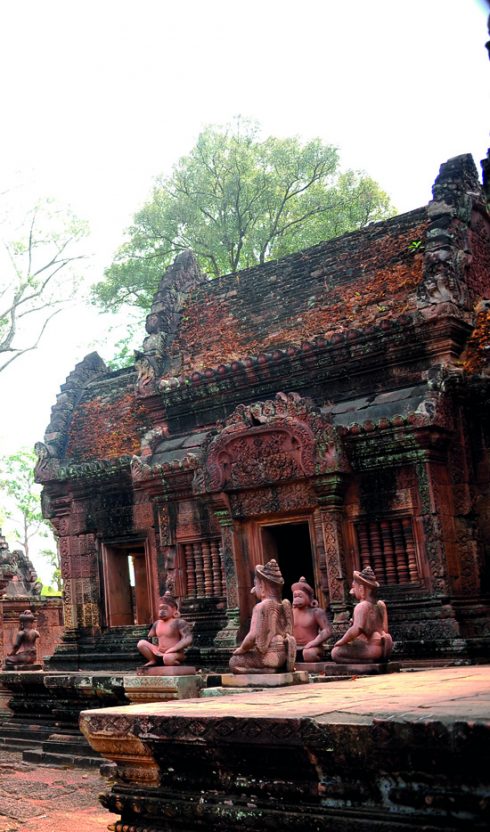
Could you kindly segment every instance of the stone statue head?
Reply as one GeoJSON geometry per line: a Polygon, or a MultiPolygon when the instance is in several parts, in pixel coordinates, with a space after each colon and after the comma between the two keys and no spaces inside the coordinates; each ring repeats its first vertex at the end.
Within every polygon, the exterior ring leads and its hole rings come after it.
{"type": "Polygon", "coordinates": [[[300,577],[299,581],[292,584],[291,589],[293,596],[293,607],[317,606],[318,602],[314,598],[314,590],[306,581],[305,577],[300,577]]]}
{"type": "Polygon", "coordinates": [[[375,594],[380,585],[376,580],[375,575],[371,567],[367,566],[361,571],[353,570],[353,581],[350,593],[355,596],[358,600],[363,598],[367,595],[375,594]]]}
{"type": "Polygon", "coordinates": [[[159,618],[166,620],[169,618],[174,617],[174,618],[179,617],[180,613],[178,603],[176,599],[168,592],[166,592],[160,600],[159,611],[159,618]]]}
{"type": "Polygon", "coordinates": [[[35,617],[31,610],[26,610],[20,614],[19,619],[22,630],[28,627],[32,627],[35,617]]]}
{"type": "Polygon", "coordinates": [[[265,565],[259,564],[255,566],[255,575],[254,586],[251,591],[254,594],[260,599],[272,595],[276,596],[281,594],[281,589],[284,583],[284,579],[282,575],[278,564],[275,559],[270,559],[265,565]]]}

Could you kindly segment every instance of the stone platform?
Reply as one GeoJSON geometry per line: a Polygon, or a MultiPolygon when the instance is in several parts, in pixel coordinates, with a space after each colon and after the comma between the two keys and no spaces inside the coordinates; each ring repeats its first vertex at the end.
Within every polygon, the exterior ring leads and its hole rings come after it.
{"type": "Polygon", "coordinates": [[[120,816],[114,831],[190,832],[197,830],[256,832],[269,830],[331,832],[396,832],[422,828],[427,832],[463,832],[490,828],[490,666],[466,666],[359,677],[320,684],[293,686],[197,700],[86,711],[81,716],[81,728],[95,750],[116,763],[112,771],[115,782],[102,799],[103,805],[120,816]]]}

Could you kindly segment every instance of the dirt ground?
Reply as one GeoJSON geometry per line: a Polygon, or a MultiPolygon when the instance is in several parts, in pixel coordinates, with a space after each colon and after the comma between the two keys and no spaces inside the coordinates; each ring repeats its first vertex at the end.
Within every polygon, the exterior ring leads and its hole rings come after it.
{"type": "Polygon", "coordinates": [[[105,832],[110,824],[118,818],[104,810],[98,801],[98,794],[106,788],[106,782],[97,771],[59,767],[39,766],[23,762],[20,753],[0,750],[0,832],[16,832],[23,829],[32,832],[105,832]]]}

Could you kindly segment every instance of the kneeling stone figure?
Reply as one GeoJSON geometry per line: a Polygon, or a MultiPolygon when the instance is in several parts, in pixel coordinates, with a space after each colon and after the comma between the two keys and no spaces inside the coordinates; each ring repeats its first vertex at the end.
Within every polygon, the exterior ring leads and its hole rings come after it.
{"type": "Polygon", "coordinates": [[[273,673],[293,670],[296,651],[296,643],[292,634],[293,630],[292,608],[289,600],[281,600],[282,588],[284,581],[277,561],[273,559],[264,565],[258,564],[255,569],[254,585],[251,591],[259,600],[254,608],[249,631],[230,659],[230,670],[234,673],[273,673]]]}
{"type": "Polygon", "coordinates": [[[373,571],[369,565],[360,572],[354,570],[352,586],[350,592],[358,601],[354,609],[352,625],[333,647],[331,656],[334,662],[341,663],[363,663],[387,661],[392,651],[393,645],[392,637],[388,632],[388,618],[386,604],[377,598],[377,591],[379,586],[373,571]]]}

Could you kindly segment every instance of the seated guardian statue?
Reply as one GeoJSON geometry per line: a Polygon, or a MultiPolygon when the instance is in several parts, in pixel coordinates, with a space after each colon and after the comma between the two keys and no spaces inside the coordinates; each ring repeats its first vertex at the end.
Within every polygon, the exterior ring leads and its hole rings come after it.
{"type": "Polygon", "coordinates": [[[352,624],[343,636],[334,645],[331,656],[334,662],[341,663],[366,663],[387,661],[392,651],[393,643],[392,638],[388,632],[388,622],[387,609],[384,601],[377,599],[378,584],[373,571],[369,565],[360,572],[354,570],[352,586],[350,592],[358,602],[354,609],[352,624]]]}
{"type": "Polygon", "coordinates": [[[190,624],[181,618],[177,602],[170,593],[165,593],[161,600],[158,620],[154,622],[148,633],[148,639],[143,639],[138,642],[137,648],[147,660],[145,667],[160,664],[167,666],[181,665],[184,660],[184,650],[192,644],[192,629],[190,624]],[[154,636],[157,640],[157,646],[151,640],[154,636]]]}
{"type": "Polygon", "coordinates": [[[293,625],[291,605],[288,600],[281,600],[282,588],[284,581],[277,561],[273,559],[264,565],[258,564],[255,569],[254,585],[251,591],[259,601],[254,608],[249,631],[230,659],[230,670],[234,673],[270,673],[293,670],[297,643],[292,635],[293,625]]]}
{"type": "Polygon", "coordinates": [[[36,664],[37,656],[36,642],[40,635],[38,631],[34,627],[35,615],[29,610],[25,610],[19,617],[19,629],[16,635],[11,652],[5,658],[4,667],[8,669],[36,664]]]}
{"type": "Polygon", "coordinates": [[[298,582],[292,584],[291,588],[293,596],[293,619],[294,627],[293,632],[297,645],[298,661],[313,663],[322,662],[325,656],[324,644],[332,634],[332,628],[325,611],[319,607],[318,603],[314,597],[314,589],[307,583],[305,578],[301,577],[298,582]]]}

